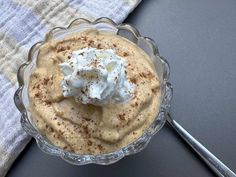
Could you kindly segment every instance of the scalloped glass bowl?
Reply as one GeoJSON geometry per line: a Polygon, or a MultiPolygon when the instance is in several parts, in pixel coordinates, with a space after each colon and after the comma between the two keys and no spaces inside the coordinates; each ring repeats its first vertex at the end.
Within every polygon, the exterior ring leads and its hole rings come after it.
{"type": "Polygon", "coordinates": [[[172,95],[172,88],[169,82],[169,66],[166,60],[159,56],[158,50],[153,40],[149,38],[141,36],[135,28],[127,24],[117,24],[107,18],[100,18],[92,22],[85,19],[79,18],[72,21],[68,27],[58,27],[54,28],[46,34],[45,39],[33,45],[30,50],[28,56],[28,61],[20,66],[17,76],[19,87],[15,93],[14,98],[15,103],[21,114],[21,125],[26,132],[35,138],[39,148],[46,153],[60,157],[70,163],[77,165],[82,165],[91,163],[107,165],[115,162],[128,155],[130,155],[138,152],[145,148],[154,134],[160,130],[166,121],[166,115],[170,106],[170,103],[172,95]],[[31,114],[27,109],[29,105],[28,92],[29,77],[36,67],[36,62],[39,49],[40,46],[49,40],[54,39],[62,39],[69,34],[80,32],[87,29],[92,29],[90,28],[102,31],[108,31],[126,38],[134,43],[144,50],[149,56],[151,61],[153,62],[160,80],[161,88],[160,86],[161,94],[161,103],[158,115],[148,129],[144,132],[142,136],[132,143],[116,151],[107,154],[91,155],[90,154],[86,155],[73,153],[69,152],[55,146],[43,135],[38,131],[31,119],[31,114]]]}

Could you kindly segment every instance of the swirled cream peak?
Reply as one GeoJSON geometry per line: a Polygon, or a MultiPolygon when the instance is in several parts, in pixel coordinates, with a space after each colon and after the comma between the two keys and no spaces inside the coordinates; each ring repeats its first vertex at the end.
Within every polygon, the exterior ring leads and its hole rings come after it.
{"type": "Polygon", "coordinates": [[[110,49],[82,48],[81,50],[73,51],[70,59],[64,63],[60,64],[60,68],[63,74],[64,74],[64,78],[61,83],[63,91],[63,95],[66,97],[74,96],[76,100],[85,104],[104,105],[104,104],[124,102],[131,98],[134,90],[135,85],[129,82],[126,77],[125,71],[125,67],[126,63],[122,57],[116,55],[114,50],[110,49]]]}

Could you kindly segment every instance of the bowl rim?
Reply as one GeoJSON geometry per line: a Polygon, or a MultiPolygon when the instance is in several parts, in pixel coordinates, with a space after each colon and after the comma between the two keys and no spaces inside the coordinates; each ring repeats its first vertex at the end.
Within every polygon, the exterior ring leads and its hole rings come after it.
{"type": "Polygon", "coordinates": [[[68,162],[72,164],[79,165],[83,165],[92,163],[97,164],[110,164],[116,162],[124,157],[138,152],[144,149],[149,142],[153,135],[155,134],[162,128],[166,121],[166,115],[169,110],[173,92],[172,84],[169,82],[170,68],[167,60],[159,55],[158,48],[153,39],[146,37],[141,36],[138,30],[134,27],[126,23],[117,24],[110,19],[105,17],[101,17],[93,21],[83,18],[77,18],[72,21],[67,27],[53,27],[50,31],[46,33],[44,40],[40,41],[36,43],[29,49],[28,56],[28,60],[20,66],[17,72],[17,79],[19,86],[14,95],[14,101],[16,106],[21,113],[21,117],[20,121],[23,129],[36,140],[38,147],[44,152],[51,155],[58,156],[68,162]],[[94,25],[101,23],[109,24],[117,29],[122,29],[127,30],[133,34],[137,39],[143,39],[148,43],[151,50],[155,56],[159,57],[163,65],[164,70],[163,73],[163,77],[164,95],[160,105],[160,109],[158,114],[155,119],[155,120],[159,118],[162,121],[160,126],[154,130],[151,130],[151,126],[155,123],[150,124],[150,125],[140,137],[133,142],[124,147],[113,152],[93,155],[91,154],[83,154],[73,153],[65,150],[54,145],[44,138],[36,129],[30,122],[28,117],[27,112],[22,99],[22,91],[24,87],[24,79],[23,75],[24,71],[30,64],[33,60],[32,54],[35,47],[40,46],[45,43],[52,38],[53,32],[59,30],[67,30],[76,25],[80,25],[84,23],[94,25]],[[133,145],[139,142],[145,138],[147,138],[146,143],[141,149],[132,149],[133,145]]]}

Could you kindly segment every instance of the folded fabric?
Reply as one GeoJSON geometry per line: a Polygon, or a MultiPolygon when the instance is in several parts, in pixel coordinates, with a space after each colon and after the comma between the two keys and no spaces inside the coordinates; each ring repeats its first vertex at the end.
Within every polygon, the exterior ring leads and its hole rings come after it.
{"type": "Polygon", "coordinates": [[[67,26],[74,18],[82,17],[91,20],[101,17],[108,17],[119,23],[123,21],[127,16],[138,4],[141,0],[60,0],[42,0],[38,1],[30,0],[0,0],[0,108],[1,112],[0,117],[0,177],[4,177],[13,162],[31,138],[22,130],[20,123],[20,114],[14,105],[13,98],[14,93],[17,87],[16,78],[16,74],[17,70],[22,63],[26,61],[29,48],[36,42],[42,39],[48,30],[56,26],[67,26]]]}

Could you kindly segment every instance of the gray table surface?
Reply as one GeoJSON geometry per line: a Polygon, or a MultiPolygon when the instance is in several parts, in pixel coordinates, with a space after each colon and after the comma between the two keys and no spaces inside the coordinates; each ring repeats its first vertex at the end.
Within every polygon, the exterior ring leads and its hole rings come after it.
{"type": "MultiPolygon", "coordinates": [[[[173,117],[191,133],[196,138],[233,170],[236,171],[236,84],[236,0],[184,0],[144,0],[125,21],[137,27],[142,34],[153,38],[158,44],[161,55],[168,59],[171,66],[171,78],[174,89],[174,96],[172,104],[172,111],[173,117]]],[[[152,177],[156,176],[167,177],[206,177],[215,176],[177,135],[166,125],[152,140],[146,149],[138,154],[124,158],[119,162],[109,166],[90,165],[84,166],[74,166],[67,163],[58,158],[47,155],[41,152],[37,147],[35,141],[31,141],[24,151],[15,162],[6,177],[22,177],[26,176],[33,177],[51,177],[55,176],[60,177],[73,177],[77,176],[86,177],[92,176],[101,177],[124,177],[129,176],[152,177]]]]}

